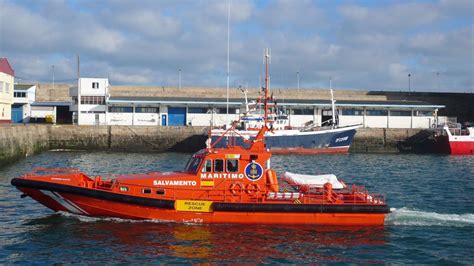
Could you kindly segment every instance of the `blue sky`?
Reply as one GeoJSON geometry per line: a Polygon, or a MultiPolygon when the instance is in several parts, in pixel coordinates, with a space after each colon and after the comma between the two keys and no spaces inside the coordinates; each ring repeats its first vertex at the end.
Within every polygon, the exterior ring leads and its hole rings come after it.
{"type": "MultiPolygon", "coordinates": [[[[262,51],[267,47],[272,49],[271,79],[273,88],[296,88],[296,72],[299,72],[300,88],[326,88],[331,77],[336,88],[363,90],[408,90],[408,73],[411,73],[411,88],[416,91],[438,91],[473,92],[474,83],[474,0],[405,1],[292,1],[288,0],[263,1],[232,0],[231,5],[231,41],[230,50],[232,87],[244,86],[257,87],[263,74],[262,51]]],[[[178,86],[178,68],[182,68],[182,86],[226,87],[227,43],[227,1],[121,1],[117,0],[101,1],[18,1],[0,0],[0,57],[7,57],[15,69],[19,82],[51,82],[53,64],[55,71],[55,80],[72,82],[76,74],[76,53],[81,56],[81,75],[89,77],[109,77],[112,84],[171,86],[178,86]]]]}

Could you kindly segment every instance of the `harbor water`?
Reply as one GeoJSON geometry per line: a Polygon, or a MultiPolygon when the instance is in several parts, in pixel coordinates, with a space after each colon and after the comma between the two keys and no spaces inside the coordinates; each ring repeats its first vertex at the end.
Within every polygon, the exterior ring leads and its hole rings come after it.
{"type": "Polygon", "coordinates": [[[63,213],[55,213],[29,198],[20,199],[21,193],[9,184],[12,178],[23,174],[36,167],[69,167],[78,168],[91,175],[110,175],[114,173],[130,173],[179,170],[183,167],[190,154],[170,153],[159,154],[62,152],[47,152],[21,160],[0,170],[0,264],[108,263],[335,263],[379,264],[392,263],[418,263],[474,264],[474,156],[354,154],[306,156],[273,156],[272,165],[279,174],[286,170],[307,174],[333,173],[346,182],[364,185],[371,191],[385,194],[392,211],[388,216],[384,227],[338,227],[316,226],[239,225],[204,225],[168,223],[157,221],[137,221],[108,218],[92,218],[63,213]]]}

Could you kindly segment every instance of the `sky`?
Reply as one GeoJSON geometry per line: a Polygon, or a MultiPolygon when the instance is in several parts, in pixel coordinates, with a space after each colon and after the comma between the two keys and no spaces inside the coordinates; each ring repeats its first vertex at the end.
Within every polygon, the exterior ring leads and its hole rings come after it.
{"type": "Polygon", "coordinates": [[[80,56],[81,77],[108,77],[112,85],[129,85],[178,86],[180,75],[182,87],[227,87],[227,65],[228,7],[230,3],[230,87],[260,87],[264,76],[263,48],[271,48],[270,80],[272,88],[296,88],[299,80],[299,88],[328,88],[330,78],[335,89],[374,90],[472,92],[474,88],[474,0],[399,1],[337,0],[312,1],[300,0],[269,0],[261,1],[239,0],[159,0],[115,0],[91,1],[87,0],[59,1],[0,0],[0,57],[7,57],[16,73],[16,82],[51,82],[53,77],[57,83],[72,83],[76,77],[76,56],[80,56]]]}

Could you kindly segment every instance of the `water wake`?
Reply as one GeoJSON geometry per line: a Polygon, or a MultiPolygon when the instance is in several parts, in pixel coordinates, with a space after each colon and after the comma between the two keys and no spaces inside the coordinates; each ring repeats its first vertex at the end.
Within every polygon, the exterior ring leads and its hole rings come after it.
{"type": "Polygon", "coordinates": [[[109,217],[92,217],[75,214],[59,211],[58,213],[65,217],[76,219],[82,222],[104,222],[102,221],[121,223],[171,223],[172,221],[153,219],[155,220],[140,220],[128,219],[109,217]]]}
{"type": "Polygon", "coordinates": [[[409,209],[404,207],[399,209],[395,208],[391,208],[391,213],[387,216],[386,221],[386,225],[399,225],[422,226],[440,226],[457,227],[474,226],[474,214],[469,213],[463,214],[442,214],[434,212],[428,212],[409,209]]]}

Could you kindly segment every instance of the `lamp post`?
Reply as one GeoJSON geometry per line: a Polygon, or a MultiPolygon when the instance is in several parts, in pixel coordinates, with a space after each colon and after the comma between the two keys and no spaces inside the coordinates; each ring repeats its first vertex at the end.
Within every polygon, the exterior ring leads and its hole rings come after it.
{"type": "Polygon", "coordinates": [[[297,84],[297,89],[301,88],[300,87],[299,82],[299,72],[296,72],[297,84]]]}
{"type": "Polygon", "coordinates": [[[179,77],[179,82],[178,87],[180,91],[181,89],[181,70],[183,69],[179,68],[178,67],[179,77]]]}
{"type": "Polygon", "coordinates": [[[437,83],[438,93],[440,90],[440,75],[439,70],[437,73],[436,71],[437,79],[437,83]]]}
{"type": "Polygon", "coordinates": [[[54,71],[55,67],[56,66],[52,65],[52,83],[53,89],[54,91],[55,83],[55,75],[54,77],[55,72],[54,71]]]}
{"type": "Polygon", "coordinates": [[[408,73],[408,91],[410,95],[411,89],[411,73],[408,73]]]}

